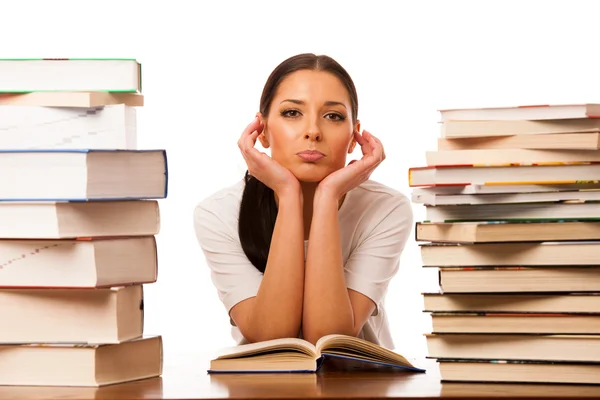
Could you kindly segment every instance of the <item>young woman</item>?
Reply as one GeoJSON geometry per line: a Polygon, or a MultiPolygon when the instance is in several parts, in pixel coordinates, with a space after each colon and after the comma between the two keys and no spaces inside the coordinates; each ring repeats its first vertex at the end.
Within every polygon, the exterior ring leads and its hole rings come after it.
{"type": "Polygon", "coordinates": [[[313,343],[326,334],[342,334],[356,336],[393,349],[384,306],[384,298],[390,281],[398,270],[400,256],[410,233],[413,221],[410,202],[401,193],[369,179],[372,172],[386,158],[381,142],[367,131],[360,131],[356,88],[346,70],[330,57],[301,53],[284,61],[269,76],[261,96],[259,112],[239,137],[238,146],[249,168],[244,179],[215,193],[198,204],[194,213],[195,231],[220,298],[229,314],[234,338],[239,344],[285,337],[301,337],[313,343]],[[354,151],[356,144],[362,149],[362,159],[346,164],[346,156],[354,151]],[[254,148],[257,138],[263,147],[271,149],[271,157],[254,148]]]}

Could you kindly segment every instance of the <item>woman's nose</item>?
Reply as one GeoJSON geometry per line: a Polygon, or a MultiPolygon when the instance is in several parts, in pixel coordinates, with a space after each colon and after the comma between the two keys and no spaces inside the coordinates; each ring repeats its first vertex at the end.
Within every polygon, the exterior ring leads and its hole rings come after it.
{"type": "Polygon", "coordinates": [[[305,139],[314,140],[318,141],[322,139],[322,136],[320,128],[317,122],[318,121],[313,121],[307,128],[305,135],[304,134],[305,139]]]}
{"type": "Polygon", "coordinates": [[[321,136],[320,132],[316,132],[310,131],[305,134],[305,139],[320,141],[321,140],[321,136]]]}

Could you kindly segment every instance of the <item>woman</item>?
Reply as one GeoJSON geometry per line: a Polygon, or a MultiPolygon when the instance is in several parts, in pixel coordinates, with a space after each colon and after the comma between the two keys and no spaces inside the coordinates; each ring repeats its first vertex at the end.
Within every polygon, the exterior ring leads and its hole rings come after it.
{"type": "Polygon", "coordinates": [[[356,89],[348,73],[332,58],[301,53],[284,61],[271,74],[264,87],[257,116],[242,133],[237,144],[248,166],[245,178],[236,184],[223,189],[202,201],[195,209],[195,231],[220,298],[229,314],[234,338],[239,344],[285,337],[301,337],[314,343],[322,336],[333,333],[357,336],[389,348],[393,347],[384,307],[384,297],[390,280],[398,270],[400,256],[412,227],[411,203],[399,192],[369,179],[370,174],[386,158],[381,142],[367,131],[360,133],[360,123],[357,117],[358,103],[356,89]],[[357,143],[361,148],[363,157],[346,165],[346,155],[352,153],[357,143]],[[257,139],[272,152],[270,157],[254,148],[257,139]]]}

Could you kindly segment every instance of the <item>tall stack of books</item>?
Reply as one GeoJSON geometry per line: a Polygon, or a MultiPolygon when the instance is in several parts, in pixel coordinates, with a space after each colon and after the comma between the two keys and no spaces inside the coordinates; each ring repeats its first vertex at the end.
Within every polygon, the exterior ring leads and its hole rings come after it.
{"type": "Polygon", "coordinates": [[[428,357],[438,360],[442,381],[474,381],[600,384],[600,118],[600,104],[573,104],[499,108],[442,110],[441,131],[437,151],[426,152],[427,166],[409,169],[409,185],[413,187],[412,201],[425,207],[426,219],[416,224],[416,239],[420,244],[423,267],[439,269],[439,293],[424,293],[424,311],[431,314],[432,332],[426,334],[428,357]]]}
{"type": "Polygon", "coordinates": [[[162,337],[144,335],[143,285],[157,281],[157,252],[155,236],[159,231],[159,200],[167,197],[167,164],[165,150],[137,150],[136,108],[143,105],[140,64],[135,60],[111,59],[1,59],[0,65],[0,243],[0,385],[99,386],[158,376],[162,373],[162,337]]]}

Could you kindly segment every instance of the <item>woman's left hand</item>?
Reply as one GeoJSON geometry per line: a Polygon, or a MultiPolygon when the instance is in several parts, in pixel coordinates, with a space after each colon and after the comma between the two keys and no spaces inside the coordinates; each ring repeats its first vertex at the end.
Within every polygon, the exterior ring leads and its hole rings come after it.
{"type": "Polygon", "coordinates": [[[385,159],[385,155],[383,147],[380,141],[368,131],[364,130],[362,135],[355,130],[354,136],[361,149],[363,156],[360,160],[352,160],[346,167],[334,172],[321,181],[317,189],[317,193],[324,193],[338,200],[342,198],[346,193],[369,179],[370,176],[377,166],[385,159]]]}

